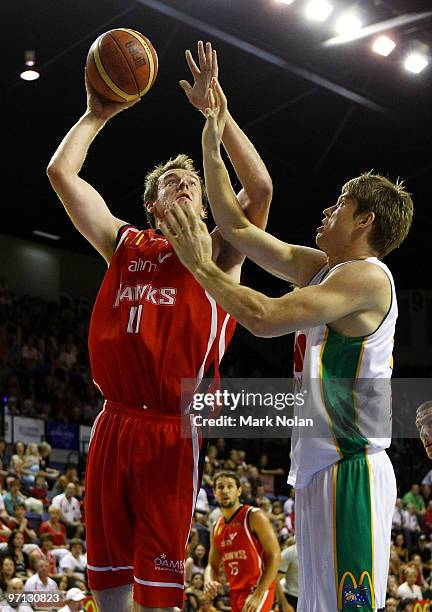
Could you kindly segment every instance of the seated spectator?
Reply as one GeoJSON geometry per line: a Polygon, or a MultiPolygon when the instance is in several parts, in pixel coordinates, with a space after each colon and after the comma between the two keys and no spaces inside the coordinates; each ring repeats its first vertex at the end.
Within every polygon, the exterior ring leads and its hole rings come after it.
{"type": "Polygon", "coordinates": [[[397,612],[398,610],[399,603],[399,599],[391,597],[386,600],[385,612],[397,612]]]}
{"type": "Polygon", "coordinates": [[[421,490],[421,495],[424,500],[425,504],[425,508],[427,505],[431,499],[432,497],[432,488],[430,484],[428,484],[422,483],[421,490]]]}
{"type": "Polygon", "coordinates": [[[49,461],[50,455],[52,451],[51,445],[44,441],[38,447],[40,459],[40,469],[46,479],[55,480],[59,477],[60,473],[59,471],[51,467],[50,466],[49,461]]]}
{"type": "Polygon", "coordinates": [[[404,535],[400,533],[396,535],[394,543],[394,547],[399,558],[401,562],[406,563],[408,562],[408,550],[405,545],[405,540],[404,535]]]}
{"type": "Polygon", "coordinates": [[[65,488],[68,483],[66,476],[62,473],[57,479],[53,486],[52,491],[52,497],[54,497],[64,493],[65,488]]]}
{"type": "Polygon", "coordinates": [[[198,612],[217,612],[216,608],[214,606],[212,601],[210,601],[206,598],[201,601],[200,607],[198,608],[198,612]]]}
{"type": "Polygon", "coordinates": [[[30,567],[29,555],[23,550],[24,544],[24,535],[22,532],[14,529],[8,539],[8,547],[1,551],[1,557],[6,556],[10,556],[14,560],[15,566],[15,575],[19,577],[26,578],[32,575],[30,567]]]}
{"type": "Polygon", "coordinates": [[[423,527],[426,534],[431,534],[432,532],[432,501],[429,501],[423,518],[424,527],[423,527]]]}
{"type": "Polygon", "coordinates": [[[388,598],[398,599],[398,588],[399,584],[398,579],[395,575],[390,575],[388,576],[387,585],[387,589],[386,593],[388,598]]]}
{"type": "Polygon", "coordinates": [[[79,579],[86,580],[87,561],[86,557],[83,553],[83,542],[79,539],[72,539],[70,542],[70,552],[65,555],[60,559],[59,566],[60,571],[66,575],[79,579]]]}
{"type": "Polygon", "coordinates": [[[258,468],[252,465],[248,465],[248,479],[252,487],[252,493],[253,497],[257,497],[257,488],[263,484],[259,478],[259,475],[258,468]]]}
{"type": "Polygon", "coordinates": [[[242,484],[241,489],[241,493],[240,500],[242,504],[246,504],[254,506],[258,505],[257,504],[256,500],[252,495],[252,487],[248,480],[242,484]]]}
{"type": "Polygon", "coordinates": [[[420,555],[414,553],[411,557],[410,564],[409,562],[408,567],[415,567],[417,570],[417,577],[416,584],[421,588],[423,593],[426,590],[427,586],[424,576],[423,567],[423,563],[420,555]]]}
{"type": "Polygon", "coordinates": [[[217,589],[217,593],[214,599],[214,605],[219,612],[230,612],[231,608],[230,603],[230,599],[229,590],[227,587],[226,579],[224,583],[220,583],[217,589]]]}
{"type": "Polygon", "coordinates": [[[4,497],[5,496],[0,493],[0,518],[1,522],[5,525],[9,525],[8,524],[10,517],[6,510],[4,502],[4,497]]]}
{"type": "Polygon", "coordinates": [[[53,579],[49,577],[49,565],[47,561],[43,559],[38,559],[36,567],[37,570],[35,574],[27,579],[24,589],[25,592],[39,591],[46,592],[57,592],[58,588],[56,583],[53,579]]]}
{"type": "Polygon", "coordinates": [[[403,515],[402,500],[401,498],[397,498],[394,511],[393,510],[392,523],[392,532],[395,536],[396,533],[402,532],[403,528],[403,515]]]}
{"type": "Polygon", "coordinates": [[[6,591],[10,580],[15,577],[15,564],[13,558],[10,556],[2,556],[0,562],[0,589],[4,592],[6,591]]]}
{"type": "Polygon", "coordinates": [[[208,447],[206,457],[204,462],[209,463],[214,467],[212,468],[217,469],[221,468],[221,464],[218,460],[218,450],[216,446],[214,445],[209,445],[208,447]]]}
{"type": "Polygon", "coordinates": [[[72,483],[76,485],[79,483],[79,479],[76,466],[72,464],[68,464],[65,468],[64,474],[68,483],[72,483]]]}
{"type": "Polygon", "coordinates": [[[271,521],[275,521],[280,520],[284,521],[285,517],[283,510],[282,502],[278,500],[273,501],[271,508],[270,519],[271,521]]]}
{"type": "Polygon", "coordinates": [[[9,468],[9,472],[19,477],[23,474],[25,467],[25,446],[24,442],[20,441],[16,441],[14,445],[14,452],[11,458],[9,468]]]}
{"type": "Polygon", "coordinates": [[[85,593],[81,589],[74,587],[67,591],[65,596],[66,602],[65,607],[60,608],[58,612],[81,612],[82,608],[81,604],[86,597],[85,593]]]}
{"type": "Polygon", "coordinates": [[[50,503],[47,496],[48,492],[48,484],[46,480],[43,472],[38,472],[35,477],[34,483],[29,490],[31,495],[42,502],[44,509],[48,507],[50,503]]]}
{"type": "Polygon", "coordinates": [[[190,585],[186,590],[186,594],[193,594],[197,599],[200,606],[204,598],[204,577],[201,572],[193,573],[191,578],[190,585]]]}
{"type": "Polygon", "coordinates": [[[404,565],[401,561],[398,553],[395,546],[392,545],[390,550],[389,573],[394,576],[400,576],[404,565]]]}
{"type": "Polygon", "coordinates": [[[74,497],[75,491],[75,484],[69,482],[66,486],[64,493],[56,496],[52,499],[52,506],[59,508],[63,522],[65,526],[68,537],[79,537],[83,532],[83,525],[81,521],[81,510],[79,501],[74,497]]]}
{"type": "Polygon", "coordinates": [[[406,536],[407,540],[407,545],[412,546],[416,544],[421,530],[418,520],[417,514],[413,504],[408,502],[406,510],[403,511],[403,524],[404,532],[406,536]]]}
{"type": "Polygon", "coordinates": [[[292,487],[289,493],[289,497],[285,502],[283,508],[285,515],[289,516],[293,511],[294,507],[295,493],[295,489],[293,488],[292,487]]]}
{"type": "Polygon", "coordinates": [[[405,568],[405,582],[400,585],[398,589],[398,594],[401,599],[417,599],[421,600],[423,596],[420,587],[416,583],[418,575],[417,569],[412,566],[405,568]]]}
{"type": "Polygon", "coordinates": [[[419,514],[424,514],[425,510],[425,502],[423,498],[420,493],[420,485],[416,483],[412,485],[411,490],[404,495],[402,499],[403,508],[407,510],[408,504],[412,504],[416,513],[419,514]]]}
{"type": "Polygon", "coordinates": [[[203,513],[208,513],[210,509],[207,494],[204,488],[200,488],[197,499],[195,509],[203,513]]]}
{"type": "Polygon", "coordinates": [[[9,484],[8,491],[3,497],[4,506],[8,515],[13,517],[15,515],[14,511],[14,507],[16,504],[25,503],[25,496],[21,492],[21,482],[16,478],[11,480],[9,484]]]}
{"type": "Polygon", "coordinates": [[[187,560],[186,558],[185,567],[184,578],[186,583],[190,583],[193,575],[197,573],[204,575],[204,572],[207,565],[207,551],[205,547],[201,544],[197,544],[193,551],[191,556],[187,560]]]}
{"type": "Polygon", "coordinates": [[[49,533],[51,535],[53,542],[55,548],[68,548],[66,544],[66,530],[65,526],[61,522],[61,514],[60,509],[55,507],[51,505],[48,510],[50,518],[45,522],[42,523],[39,529],[39,534],[49,533]]]}
{"type": "Polygon", "coordinates": [[[33,608],[28,605],[24,603],[18,604],[18,607],[12,607],[13,604],[10,603],[7,597],[7,595],[12,594],[16,595],[22,593],[24,589],[24,585],[23,581],[19,578],[16,577],[9,580],[7,587],[6,593],[6,599],[0,602],[0,612],[33,612],[33,608]]]}
{"type": "Polygon", "coordinates": [[[258,463],[258,470],[260,474],[269,475],[282,475],[285,473],[283,468],[279,468],[271,469],[268,466],[268,456],[266,453],[262,453],[260,457],[258,463]]]}
{"type": "Polygon", "coordinates": [[[256,492],[255,496],[256,502],[258,507],[262,507],[263,502],[264,503],[269,512],[271,508],[271,503],[270,499],[266,496],[264,490],[264,486],[260,483],[256,488],[256,492]]]}
{"type": "Polygon", "coordinates": [[[411,554],[416,554],[420,555],[423,565],[424,575],[426,579],[429,576],[431,571],[431,562],[432,554],[430,549],[428,546],[428,541],[426,535],[422,533],[419,537],[417,544],[411,550],[411,554]]]}
{"type": "Polygon", "coordinates": [[[407,598],[409,599],[404,599],[400,602],[398,610],[400,612],[413,612],[414,610],[414,604],[412,598],[407,598]]]}
{"type": "Polygon", "coordinates": [[[31,566],[35,569],[37,564],[36,563],[39,559],[43,559],[47,561],[49,566],[49,574],[48,574],[51,578],[55,578],[58,574],[57,569],[57,561],[55,556],[52,551],[53,547],[53,539],[50,533],[43,533],[40,538],[39,547],[35,549],[29,554],[31,566]]]}
{"type": "Polygon", "coordinates": [[[23,534],[25,544],[33,543],[37,540],[37,535],[35,531],[31,529],[27,518],[25,517],[26,511],[26,507],[24,503],[17,503],[14,507],[14,514],[15,516],[10,519],[9,527],[16,529],[23,534]]]}
{"type": "Polygon", "coordinates": [[[37,444],[33,443],[30,443],[27,448],[26,452],[25,465],[25,474],[22,478],[23,483],[28,486],[33,484],[35,479],[36,474],[40,471],[40,460],[38,448],[37,444]]]}

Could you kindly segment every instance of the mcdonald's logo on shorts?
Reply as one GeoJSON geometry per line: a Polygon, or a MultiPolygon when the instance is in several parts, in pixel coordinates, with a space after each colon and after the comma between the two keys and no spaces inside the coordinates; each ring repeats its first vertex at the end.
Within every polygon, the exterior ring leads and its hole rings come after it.
{"type": "Polygon", "coordinates": [[[373,582],[368,571],[363,571],[358,582],[351,571],[346,571],[343,576],[339,584],[338,593],[338,610],[343,610],[349,607],[357,608],[363,606],[370,606],[372,610],[374,607],[374,593],[373,582]]]}

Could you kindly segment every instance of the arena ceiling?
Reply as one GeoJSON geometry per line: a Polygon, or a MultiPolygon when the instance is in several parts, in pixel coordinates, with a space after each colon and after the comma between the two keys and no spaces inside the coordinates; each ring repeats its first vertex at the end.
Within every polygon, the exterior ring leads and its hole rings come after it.
{"type": "MultiPolygon", "coordinates": [[[[189,77],[183,50],[195,48],[197,39],[211,40],[219,52],[220,76],[233,115],[255,143],[272,173],[275,189],[269,229],[284,240],[311,244],[322,209],[334,201],[344,180],[372,168],[393,178],[404,177],[416,205],[414,227],[403,249],[388,258],[402,287],[430,287],[430,275],[426,275],[420,258],[429,259],[432,98],[432,63],[419,75],[408,74],[401,66],[402,53],[413,43],[432,44],[432,18],[427,16],[390,30],[399,45],[387,59],[371,52],[371,37],[333,47],[322,44],[333,36],[331,21],[321,24],[306,21],[302,11],[307,0],[296,0],[291,6],[275,0],[58,0],[23,0],[2,4],[1,102],[3,129],[3,232],[31,238],[34,228],[60,235],[57,246],[82,251],[90,250],[71,225],[47,182],[45,168],[59,141],[85,108],[83,73],[87,50],[98,34],[115,27],[132,27],[148,36],[159,52],[160,72],[154,87],[138,106],[116,117],[96,139],[82,174],[100,191],[115,214],[141,226],[143,222],[140,198],[145,170],[177,152],[187,152],[201,163],[200,136],[203,119],[187,102],[177,80],[189,77]],[[29,83],[20,79],[26,49],[34,49],[41,78],[29,83]]],[[[397,25],[405,16],[432,10],[430,0],[364,0],[356,3],[368,25],[390,20],[397,25]]],[[[351,1],[334,0],[335,12],[351,6],[351,1]]],[[[250,283],[261,282],[255,268],[249,268],[250,283]]]]}

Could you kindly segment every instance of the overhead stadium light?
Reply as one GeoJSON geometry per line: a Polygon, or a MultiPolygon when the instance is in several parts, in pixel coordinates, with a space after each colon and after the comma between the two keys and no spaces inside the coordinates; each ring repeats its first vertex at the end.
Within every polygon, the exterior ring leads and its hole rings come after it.
{"type": "Polygon", "coordinates": [[[295,0],[277,0],[278,2],[288,5],[292,4],[295,0]]]}
{"type": "Polygon", "coordinates": [[[356,37],[357,33],[362,29],[362,23],[358,15],[355,12],[351,11],[340,16],[335,25],[337,33],[341,37],[345,40],[349,40],[356,37]]]}
{"type": "Polygon", "coordinates": [[[35,70],[30,70],[28,69],[20,73],[21,80],[22,79],[28,81],[32,81],[38,79],[40,75],[40,73],[35,70]]]}
{"type": "Polygon", "coordinates": [[[428,65],[429,61],[425,55],[419,52],[411,52],[405,57],[404,66],[406,70],[415,74],[418,74],[423,71],[426,67],[428,65]]]}
{"type": "Polygon", "coordinates": [[[386,57],[396,48],[396,43],[392,39],[388,37],[383,35],[375,39],[372,47],[373,51],[385,57],[386,57]]]}
{"type": "Polygon", "coordinates": [[[35,50],[25,50],[25,68],[23,72],[21,72],[20,77],[24,80],[28,81],[32,81],[38,79],[41,74],[36,70],[35,65],[35,50]]]}
{"type": "Polygon", "coordinates": [[[333,6],[325,0],[310,0],[306,6],[305,13],[306,17],[312,20],[323,22],[329,17],[333,10],[333,6]]]}

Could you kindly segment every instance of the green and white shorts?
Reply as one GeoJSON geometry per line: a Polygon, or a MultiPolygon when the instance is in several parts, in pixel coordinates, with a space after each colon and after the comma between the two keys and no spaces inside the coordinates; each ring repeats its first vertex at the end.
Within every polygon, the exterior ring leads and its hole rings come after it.
{"type": "Polygon", "coordinates": [[[360,612],[371,612],[385,607],[385,599],[389,561],[392,517],[396,500],[396,482],[393,467],[385,451],[368,454],[363,451],[354,457],[345,458],[315,474],[306,487],[296,490],[295,507],[296,538],[299,562],[299,593],[298,612],[360,612]]]}

